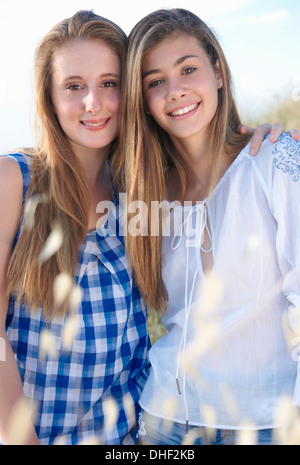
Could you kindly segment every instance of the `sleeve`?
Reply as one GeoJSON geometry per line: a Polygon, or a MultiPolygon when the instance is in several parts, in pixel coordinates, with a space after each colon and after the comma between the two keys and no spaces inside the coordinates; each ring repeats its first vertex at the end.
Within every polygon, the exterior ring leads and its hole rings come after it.
{"type": "MultiPolygon", "coordinates": [[[[270,203],[273,210],[273,215],[277,223],[277,232],[276,243],[278,262],[283,278],[283,282],[282,289],[288,301],[288,312],[287,317],[289,325],[295,334],[295,338],[291,341],[293,345],[299,344],[300,326],[300,141],[294,141],[288,134],[283,134],[279,140],[272,149],[272,167],[269,186],[271,195],[270,203]]],[[[298,363],[298,374],[294,394],[294,403],[300,406],[300,362],[299,358],[294,361],[298,363]]]]}
{"type": "Polygon", "coordinates": [[[288,299],[289,303],[289,321],[293,330],[300,335],[300,141],[295,141],[289,136],[285,134],[280,139],[273,149],[273,178],[272,195],[273,213],[278,225],[276,242],[279,264],[284,279],[283,284],[283,291],[288,299]]]}

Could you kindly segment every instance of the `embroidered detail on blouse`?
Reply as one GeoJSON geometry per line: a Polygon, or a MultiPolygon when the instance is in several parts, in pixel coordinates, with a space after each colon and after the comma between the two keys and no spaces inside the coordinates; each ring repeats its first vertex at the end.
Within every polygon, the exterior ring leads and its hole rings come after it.
{"type": "Polygon", "coordinates": [[[273,150],[274,157],[273,161],[276,167],[285,173],[289,174],[294,182],[300,181],[300,146],[299,141],[294,140],[287,134],[283,134],[275,145],[274,152],[273,150]]]}

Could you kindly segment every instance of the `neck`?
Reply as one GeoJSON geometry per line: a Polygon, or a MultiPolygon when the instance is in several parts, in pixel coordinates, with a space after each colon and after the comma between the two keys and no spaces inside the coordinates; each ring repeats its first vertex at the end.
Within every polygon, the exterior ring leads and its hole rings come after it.
{"type": "MultiPolygon", "coordinates": [[[[199,139],[186,140],[184,139],[173,141],[175,147],[185,167],[187,174],[187,186],[184,198],[185,201],[190,201],[194,202],[204,200],[207,196],[209,192],[212,166],[212,154],[210,153],[209,142],[207,139],[199,143],[199,139]]],[[[219,162],[218,171],[216,174],[216,181],[218,181],[223,175],[228,167],[228,163],[223,155],[219,162]]],[[[172,183],[180,186],[176,175],[174,172],[174,177],[170,176],[169,187],[172,183]]],[[[171,195],[174,199],[178,196],[179,191],[175,192],[173,188],[171,195]]]]}
{"type": "Polygon", "coordinates": [[[89,162],[84,164],[83,165],[85,173],[88,186],[91,191],[101,184],[108,182],[108,172],[107,157],[99,157],[94,159],[94,162],[90,163],[89,162]]]}
{"type": "Polygon", "coordinates": [[[184,139],[185,138],[173,140],[173,143],[180,157],[183,162],[189,177],[190,181],[197,180],[205,179],[209,175],[211,168],[212,158],[209,152],[209,142],[207,138],[201,138],[204,140],[199,141],[199,137],[192,137],[184,139]]]}
{"type": "MultiPolygon", "coordinates": [[[[205,143],[199,144],[200,141],[181,139],[179,140],[173,141],[175,147],[184,165],[187,175],[187,186],[184,198],[185,201],[190,201],[203,200],[206,196],[209,188],[209,184],[212,161],[209,151],[209,144],[205,143]]],[[[170,184],[177,185],[179,188],[179,182],[174,182],[174,179],[170,180],[170,184]]],[[[172,196],[178,197],[178,193],[174,192],[172,196]]]]}
{"type": "Polygon", "coordinates": [[[86,179],[90,190],[92,190],[98,185],[107,179],[107,160],[108,150],[107,148],[97,149],[86,149],[82,148],[81,150],[77,150],[76,154],[80,161],[82,166],[85,173],[86,179]]]}
{"type": "Polygon", "coordinates": [[[105,220],[106,216],[102,211],[98,214],[98,208],[99,202],[106,201],[111,201],[112,197],[112,189],[109,168],[107,164],[108,149],[101,149],[99,150],[87,150],[83,153],[76,153],[81,162],[85,174],[90,196],[90,207],[88,225],[88,231],[93,231],[100,225],[99,221],[101,222],[105,220]]]}

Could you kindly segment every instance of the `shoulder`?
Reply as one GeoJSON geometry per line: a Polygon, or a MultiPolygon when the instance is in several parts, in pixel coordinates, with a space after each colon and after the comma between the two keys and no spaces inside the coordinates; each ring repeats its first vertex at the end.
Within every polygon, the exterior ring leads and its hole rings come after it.
{"type": "Polygon", "coordinates": [[[6,202],[8,206],[19,206],[24,199],[24,195],[29,182],[29,177],[28,162],[25,155],[21,153],[14,154],[0,155],[0,193],[2,206],[6,202]]]}
{"type": "Polygon", "coordinates": [[[290,135],[283,133],[280,138],[274,145],[272,152],[273,160],[274,167],[289,176],[290,176],[291,180],[295,182],[300,181],[300,141],[293,140],[290,135]]]}
{"type": "Polygon", "coordinates": [[[295,182],[300,180],[300,141],[295,141],[291,136],[286,133],[283,133],[275,144],[269,141],[267,135],[258,153],[254,158],[249,153],[250,143],[244,150],[244,157],[250,160],[253,168],[257,168],[262,175],[274,177],[275,176],[284,174],[284,176],[295,182]]]}
{"type": "Polygon", "coordinates": [[[8,187],[10,186],[15,187],[22,186],[23,182],[22,169],[14,156],[10,155],[2,155],[0,158],[0,180],[1,192],[3,189],[3,187],[8,187]]]}
{"type": "Polygon", "coordinates": [[[0,166],[9,170],[13,171],[13,170],[21,172],[22,176],[27,175],[31,165],[31,155],[20,152],[19,152],[14,153],[0,154],[0,166]]]}
{"type": "Polygon", "coordinates": [[[0,155],[0,161],[1,165],[11,166],[13,171],[13,166],[18,166],[20,171],[21,171],[23,178],[27,176],[29,171],[31,167],[31,163],[32,159],[31,155],[28,153],[18,152],[14,152],[16,153],[9,153],[0,155]]]}
{"type": "Polygon", "coordinates": [[[0,238],[1,244],[4,242],[10,244],[17,231],[22,212],[23,192],[23,179],[22,172],[18,163],[16,163],[15,159],[9,156],[0,156],[0,215],[1,219],[0,226],[0,238]]]}
{"type": "Polygon", "coordinates": [[[31,182],[32,174],[32,156],[29,151],[25,153],[19,152],[0,155],[0,175],[2,180],[6,176],[10,186],[14,185],[14,184],[23,186],[23,204],[24,204],[27,192],[31,182]]]}
{"type": "Polygon", "coordinates": [[[296,164],[300,165],[300,142],[293,139],[290,135],[286,133],[282,133],[277,142],[273,143],[269,141],[268,137],[266,136],[258,153],[256,157],[253,157],[254,160],[263,162],[264,158],[268,160],[271,155],[272,163],[276,163],[277,158],[283,156],[288,159],[293,160],[296,164]]]}

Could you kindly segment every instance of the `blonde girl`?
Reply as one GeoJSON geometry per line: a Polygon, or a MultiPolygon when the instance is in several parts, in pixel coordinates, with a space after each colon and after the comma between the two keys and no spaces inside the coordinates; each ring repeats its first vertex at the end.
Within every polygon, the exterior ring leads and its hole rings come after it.
{"type": "Polygon", "coordinates": [[[274,431],[278,425],[276,411],[281,399],[287,397],[299,405],[299,389],[296,363],[293,359],[286,342],[282,318],[294,329],[300,328],[297,320],[300,298],[299,200],[300,192],[300,143],[284,133],[274,145],[266,138],[257,156],[250,156],[250,135],[238,134],[240,119],[233,97],[230,70],[220,45],[213,31],[193,13],[182,9],[156,11],[142,19],[134,28],[129,36],[127,86],[126,132],[120,134],[125,151],[125,179],[129,203],[142,200],[148,207],[149,217],[146,234],[127,236],[127,249],[139,287],[147,303],[156,309],[164,310],[162,321],[168,332],[150,350],[151,371],[140,400],[144,412],[139,435],[149,444],[182,444],[189,432],[191,441],[202,444],[235,444],[239,429],[253,430],[256,444],[269,444],[275,441],[274,431]],[[157,230],[157,217],[151,216],[153,201],[162,205],[159,234],[154,234],[157,230]]]}

